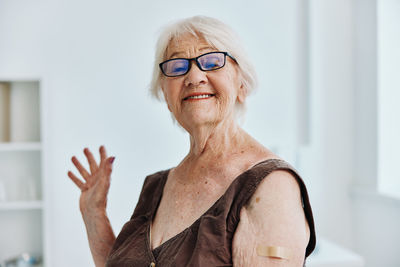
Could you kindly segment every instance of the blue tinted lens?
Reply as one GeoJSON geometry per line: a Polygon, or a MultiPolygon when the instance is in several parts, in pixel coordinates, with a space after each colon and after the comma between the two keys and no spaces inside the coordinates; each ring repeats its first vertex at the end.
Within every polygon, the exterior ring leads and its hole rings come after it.
{"type": "Polygon", "coordinates": [[[220,68],[224,66],[225,62],[225,55],[224,53],[216,52],[217,53],[212,53],[204,55],[198,58],[198,61],[200,65],[203,70],[211,70],[220,68]]]}
{"type": "Polygon", "coordinates": [[[189,67],[189,61],[185,59],[175,59],[164,63],[162,66],[163,71],[166,75],[171,76],[175,76],[182,75],[186,73],[189,67]]]}

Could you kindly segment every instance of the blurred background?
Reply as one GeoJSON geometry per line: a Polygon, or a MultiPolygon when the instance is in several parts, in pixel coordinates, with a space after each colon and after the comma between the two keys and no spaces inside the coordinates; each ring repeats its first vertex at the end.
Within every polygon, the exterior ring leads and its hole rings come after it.
{"type": "Polygon", "coordinates": [[[397,167],[400,161],[400,105],[400,0],[336,0],[192,1],[172,0],[144,1],[128,0],[100,1],[0,0],[0,263],[9,260],[9,266],[93,266],[84,226],[79,210],[79,191],[67,176],[67,170],[75,170],[70,160],[74,154],[83,162],[83,148],[88,147],[97,153],[99,145],[105,145],[109,154],[116,156],[108,204],[108,214],[116,235],[130,217],[136,204],[145,175],[177,165],[188,151],[188,136],[173,123],[165,105],[149,97],[148,86],[152,72],[154,48],[159,29],[172,20],[195,15],[206,15],[220,19],[232,27],[240,36],[259,75],[259,89],[248,98],[246,118],[243,127],[260,142],[277,153],[298,169],[308,188],[317,230],[317,247],[306,266],[346,266],[391,267],[400,266],[400,176],[397,167]]]}

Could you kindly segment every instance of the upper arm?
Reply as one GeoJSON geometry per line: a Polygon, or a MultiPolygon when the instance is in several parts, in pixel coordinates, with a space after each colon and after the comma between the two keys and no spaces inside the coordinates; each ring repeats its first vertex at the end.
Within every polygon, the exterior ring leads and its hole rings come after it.
{"type": "Polygon", "coordinates": [[[303,210],[300,189],[296,180],[292,174],[286,171],[279,170],[273,172],[264,178],[251,198],[246,206],[242,207],[240,214],[240,221],[235,233],[232,246],[233,258],[233,264],[238,267],[257,266],[303,266],[306,248],[309,240],[310,234],[308,224],[303,210]],[[278,246],[288,248],[291,254],[289,259],[282,259],[258,256],[256,250],[258,245],[269,246],[278,246]]]}

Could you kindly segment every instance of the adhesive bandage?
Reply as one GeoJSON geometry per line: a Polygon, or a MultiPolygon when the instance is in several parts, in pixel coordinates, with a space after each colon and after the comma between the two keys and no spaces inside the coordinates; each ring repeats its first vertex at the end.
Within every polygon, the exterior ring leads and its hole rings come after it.
{"type": "Polygon", "coordinates": [[[289,259],[290,257],[290,249],[284,247],[274,246],[268,246],[258,245],[257,250],[258,257],[259,256],[270,257],[284,259],[289,259]]]}

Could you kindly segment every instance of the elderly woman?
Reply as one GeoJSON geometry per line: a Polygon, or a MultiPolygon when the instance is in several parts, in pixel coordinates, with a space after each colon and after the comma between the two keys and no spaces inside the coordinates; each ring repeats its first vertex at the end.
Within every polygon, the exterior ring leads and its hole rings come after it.
{"type": "Polygon", "coordinates": [[[84,149],[91,171],[86,170],[74,156],[72,161],[85,181],[83,181],[71,172],[67,174],[81,190],[80,208],[87,231],[90,247],[96,266],[288,266],[303,266],[305,259],[315,248],[315,233],[312,213],[305,185],[294,168],[255,140],[238,125],[237,118],[243,111],[246,98],[255,86],[255,74],[236,36],[228,26],[213,18],[197,16],[179,21],[165,28],[157,44],[155,64],[151,90],[154,95],[164,99],[173,117],[190,135],[190,148],[186,157],[175,167],[155,173],[146,177],[137,205],[130,219],[116,238],[106,215],[106,203],[114,157],[108,157],[104,146],[100,147],[100,161],[98,165],[89,149],[84,149]]]}

